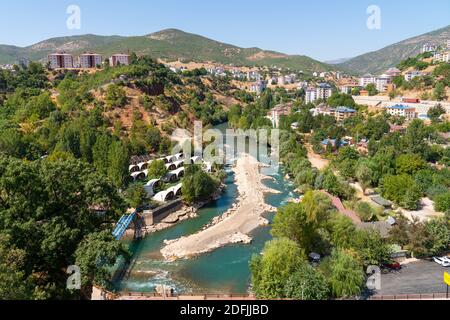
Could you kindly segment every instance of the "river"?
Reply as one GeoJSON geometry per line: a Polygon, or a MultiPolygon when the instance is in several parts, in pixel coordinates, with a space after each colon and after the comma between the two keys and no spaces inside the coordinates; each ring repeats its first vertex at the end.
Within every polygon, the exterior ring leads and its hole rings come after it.
{"type": "MultiPolygon", "coordinates": [[[[249,262],[253,254],[258,254],[262,251],[265,242],[271,239],[270,227],[263,227],[258,229],[251,234],[253,240],[251,244],[242,244],[230,245],[192,259],[169,262],[165,261],[159,251],[164,245],[164,240],[170,240],[198,232],[215,217],[221,215],[229,209],[236,200],[238,194],[236,185],[234,183],[233,173],[229,172],[225,183],[227,187],[221,198],[198,210],[198,217],[193,219],[184,221],[168,229],[150,235],[140,241],[127,242],[134,259],[131,271],[128,276],[115,286],[118,290],[136,292],[154,292],[156,286],[162,284],[174,288],[175,292],[181,294],[186,293],[193,294],[197,293],[208,294],[244,294],[248,292],[250,281],[250,275],[249,262]]],[[[272,174],[273,180],[268,180],[264,182],[268,187],[278,190],[281,194],[271,194],[266,196],[266,203],[276,207],[282,206],[290,199],[297,196],[294,191],[294,185],[284,179],[284,173],[281,168],[279,173],[272,174]]],[[[265,215],[271,222],[273,219],[273,213],[265,215]]],[[[264,167],[262,173],[267,174],[264,167]]]]}

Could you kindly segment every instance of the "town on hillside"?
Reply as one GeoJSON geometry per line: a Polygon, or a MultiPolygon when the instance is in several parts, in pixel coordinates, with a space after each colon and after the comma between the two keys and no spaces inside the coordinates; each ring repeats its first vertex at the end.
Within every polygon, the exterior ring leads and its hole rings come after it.
{"type": "MultiPolygon", "coordinates": [[[[420,42],[413,54],[397,53],[403,58],[374,74],[313,61],[308,69],[288,64],[283,59],[300,59],[253,49],[251,59],[218,59],[193,59],[153,54],[114,45],[73,51],[52,47],[45,56],[15,56],[16,61],[0,65],[0,300],[163,300],[167,303],[184,300],[241,300],[245,302],[280,300],[294,301],[401,300],[449,300],[450,268],[450,36],[430,42],[420,42]]],[[[188,53],[205,49],[190,37],[188,53]]],[[[162,43],[169,35],[186,36],[172,28],[157,39],[162,43]]],[[[181,40],[172,36],[170,46],[181,40]]]]}

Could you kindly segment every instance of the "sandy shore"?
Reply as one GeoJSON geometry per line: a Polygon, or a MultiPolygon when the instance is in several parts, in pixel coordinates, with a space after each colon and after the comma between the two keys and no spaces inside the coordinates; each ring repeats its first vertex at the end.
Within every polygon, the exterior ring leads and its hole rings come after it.
{"type": "Polygon", "coordinates": [[[266,177],[260,174],[260,163],[251,156],[246,155],[238,159],[236,167],[234,168],[236,183],[238,187],[239,196],[235,205],[222,216],[214,219],[205,229],[196,234],[169,241],[166,241],[166,245],[161,251],[162,255],[169,260],[174,260],[182,258],[189,258],[200,254],[209,252],[231,243],[249,243],[253,240],[249,237],[249,233],[259,227],[268,224],[268,220],[263,217],[263,213],[277,210],[264,202],[264,193],[276,193],[278,192],[265,186],[262,182],[266,177]]]}

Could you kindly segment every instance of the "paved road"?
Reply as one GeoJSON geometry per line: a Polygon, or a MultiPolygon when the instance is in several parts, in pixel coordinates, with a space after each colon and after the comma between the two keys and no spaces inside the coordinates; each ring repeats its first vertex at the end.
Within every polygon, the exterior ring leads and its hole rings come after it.
{"type": "Polygon", "coordinates": [[[433,262],[425,261],[421,261],[404,265],[401,271],[387,274],[382,274],[381,281],[381,291],[377,294],[386,295],[414,294],[445,293],[446,291],[446,287],[443,281],[443,276],[444,272],[450,272],[450,268],[445,268],[433,262]]]}

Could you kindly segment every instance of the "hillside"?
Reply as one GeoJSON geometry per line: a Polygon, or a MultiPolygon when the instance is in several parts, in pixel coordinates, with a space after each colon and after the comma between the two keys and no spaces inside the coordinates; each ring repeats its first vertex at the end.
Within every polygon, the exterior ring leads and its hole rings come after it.
{"type": "Polygon", "coordinates": [[[306,72],[317,71],[327,71],[335,68],[306,56],[296,55],[288,55],[281,53],[254,48],[242,48],[178,30],[174,29],[169,29],[143,36],[130,37],[86,35],[78,36],[55,38],[40,42],[31,46],[22,48],[12,46],[0,45],[0,63],[14,63],[20,58],[28,58],[32,60],[44,60],[48,53],[58,50],[76,54],[86,51],[94,51],[106,57],[114,53],[132,51],[138,54],[147,54],[153,57],[168,60],[207,61],[227,64],[273,66],[302,70],[306,72]]]}
{"type": "Polygon", "coordinates": [[[396,65],[401,61],[413,56],[419,54],[421,49],[424,44],[429,43],[437,45],[442,45],[445,40],[450,39],[450,25],[447,27],[415,37],[408,39],[386,47],[380,50],[361,55],[336,66],[360,74],[369,73],[378,74],[396,65]]]}

